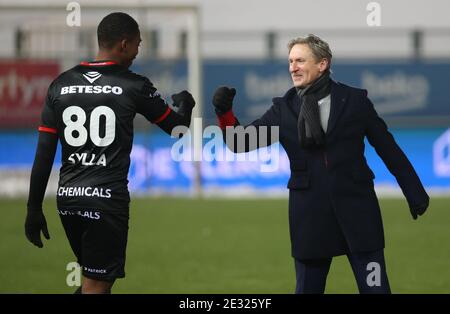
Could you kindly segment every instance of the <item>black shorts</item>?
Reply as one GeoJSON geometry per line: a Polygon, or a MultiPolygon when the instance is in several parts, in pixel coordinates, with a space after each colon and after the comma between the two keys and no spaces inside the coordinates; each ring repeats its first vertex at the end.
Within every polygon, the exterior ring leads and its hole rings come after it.
{"type": "Polygon", "coordinates": [[[125,277],[125,264],[129,214],[128,210],[119,212],[109,212],[94,210],[89,210],[59,209],[58,212],[71,247],[78,261],[82,268],[82,272],[85,277],[97,280],[106,281],[113,281],[117,278],[121,278],[125,277]]]}

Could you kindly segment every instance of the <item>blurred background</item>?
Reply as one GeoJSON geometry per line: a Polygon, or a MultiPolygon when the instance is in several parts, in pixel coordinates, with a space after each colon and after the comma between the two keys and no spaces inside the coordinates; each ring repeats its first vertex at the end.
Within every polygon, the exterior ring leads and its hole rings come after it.
{"type": "MultiPolygon", "coordinates": [[[[320,0],[312,1],[289,0],[267,1],[240,0],[154,1],[14,1],[0,0],[0,204],[0,210],[7,214],[2,222],[0,292],[67,292],[65,263],[73,259],[54,212],[49,219],[60,239],[49,242],[48,255],[33,249],[25,243],[22,231],[30,173],[35,151],[40,114],[49,84],[60,73],[83,61],[94,59],[97,51],[96,27],[103,16],[115,11],[125,11],[137,19],[143,41],[132,70],[149,77],[170,104],[170,95],[183,89],[191,90],[197,101],[196,117],[202,117],[202,127],[216,124],[211,102],[213,92],[221,84],[237,88],[234,110],[242,124],[252,122],[270,108],[272,97],[281,96],[291,87],[287,58],[287,42],[293,38],[314,33],[329,43],[333,53],[332,71],[334,79],[353,86],[366,89],[380,116],[384,118],[398,143],[409,158],[432,198],[430,212],[413,224],[395,179],[368,143],[366,147],[367,159],[376,176],[376,190],[381,199],[386,224],[387,255],[392,264],[393,290],[400,292],[450,292],[450,280],[446,266],[450,260],[448,247],[441,246],[450,236],[448,225],[450,221],[450,74],[450,2],[446,0],[378,1],[347,0],[335,1],[320,0]],[[28,272],[16,274],[17,263],[22,263],[28,272]],[[38,282],[49,280],[43,287],[29,282],[35,275],[38,282]]],[[[261,161],[203,162],[175,162],[171,156],[171,148],[175,141],[137,116],[128,187],[137,200],[132,202],[136,226],[130,228],[129,268],[136,280],[126,280],[117,287],[122,292],[267,292],[289,293],[293,291],[293,269],[290,259],[287,219],[287,182],[289,175],[289,160],[280,146],[279,171],[266,173],[260,171],[261,161]],[[168,221],[173,230],[159,228],[159,221],[168,221]],[[191,261],[180,268],[174,261],[181,258],[191,261]],[[153,225],[140,228],[138,222],[146,219],[153,225]],[[261,268],[253,269],[252,259],[261,261],[261,268]],[[175,258],[173,249],[182,246],[181,252],[175,258]],[[138,277],[140,271],[147,271],[148,276],[138,277]],[[211,284],[211,277],[222,284],[211,284]],[[143,247],[153,252],[142,253],[143,247]],[[273,200],[258,201],[261,197],[273,200]]],[[[355,292],[352,275],[340,259],[327,292],[355,292]]],[[[54,210],[60,157],[58,153],[47,191],[47,209],[54,210]]]]}

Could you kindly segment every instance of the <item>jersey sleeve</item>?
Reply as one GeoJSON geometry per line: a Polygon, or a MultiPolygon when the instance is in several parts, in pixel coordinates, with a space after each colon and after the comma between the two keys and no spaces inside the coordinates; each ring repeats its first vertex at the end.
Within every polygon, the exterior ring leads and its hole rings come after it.
{"type": "Polygon", "coordinates": [[[159,123],[165,120],[170,113],[171,109],[165,101],[161,97],[157,90],[149,80],[145,79],[143,86],[137,93],[136,111],[141,114],[149,121],[153,123],[159,123]]]}
{"type": "Polygon", "coordinates": [[[41,115],[41,121],[38,130],[42,132],[52,133],[53,134],[57,134],[57,129],[56,116],[54,106],[54,96],[55,98],[54,89],[54,84],[51,84],[48,90],[45,103],[41,115]]]}

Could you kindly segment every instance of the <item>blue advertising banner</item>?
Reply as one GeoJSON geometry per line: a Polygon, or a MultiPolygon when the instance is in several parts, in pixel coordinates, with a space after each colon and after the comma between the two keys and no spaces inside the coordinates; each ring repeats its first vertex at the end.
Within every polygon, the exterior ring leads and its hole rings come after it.
{"type": "MultiPolygon", "coordinates": [[[[450,86],[450,62],[434,63],[393,62],[388,61],[382,62],[348,63],[341,61],[332,64],[332,77],[336,80],[352,86],[367,89],[370,97],[380,115],[384,118],[415,118],[415,121],[423,121],[431,123],[435,121],[450,121],[450,98],[447,91],[450,86]]],[[[237,90],[234,111],[242,122],[250,122],[263,114],[271,106],[273,97],[282,96],[292,85],[286,60],[268,61],[206,60],[203,65],[204,91],[203,95],[204,105],[204,117],[210,121],[214,120],[214,114],[211,104],[212,95],[217,87],[223,85],[234,86],[237,90]]],[[[161,93],[167,97],[176,92],[187,87],[187,66],[185,61],[155,62],[148,61],[136,64],[133,69],[137,72],[149,76],[161,93]]]]}
{"type": "MultiPolygon", "coordinates": [[[[428,128],[419,128],[415,125],[405,128],[392,128],[394,136],[413,164],[426,187],[450,192],[450,125],[433,123],[433,119],[450,121],[450,98],[447,94],[450,86],[450,63],[407,63],[393,62],[356,64],[339,62],[332,66],[334,78],[347,84],[367,89],[380,115],[385,118],[400,117],[416,122],[422,119],[428,119],[428,128]]],[[[210,101],[216,88],[221,85],[229,85],[237,88],[234,111],[242,123],[249,122],[263,114],[270,107],[272,97],[282,95],[292,86],[286,61],[247,61],[207,60],[203,64],[204,92],[204,126],[215,124],[215,117],[210,101]]],[[[272,195],[286,192],[286,185],[289,175],[289,162],[283,149],[278,145],[271,145],[272,156],[278,156],[276,160],[263,159],[267,152],[233,155],[226,149],[220,139],[217,149],[227,158],[217,161],[209,149],[209,142],[204,140],[204,152],[201,164],[201,184],[205,191],[222,195],[229,192],[235,195],[256,191],[272,195]],[[276,171],[261,171],[268,167],[275,167],[276,171]]],[[[129,188],[135,193],[187,193],[192,191],[195,174],[194,162],[175,160],[173,148],[177,141],[157,132],[149,134],[136,132],[131,160],[129,188]]],[[[187,88],[187,65],[185,61],[162,61],[135,64],[133,71],[147,75],[167,100],[171,94],[187,88]]],[[[0,136],[0,146],[9,148],[0,151],[0,171],[10,169],[31,169],[34,156],[37,137],[36,133],[2,132],[0,136]]],[[[365,152],[369,163],[376,175],[375,182],[378,188],[398,189],[397,183],[368,143],[365,152]]],[[[60,151],[55,160],[60,161],[60,151]]]]}

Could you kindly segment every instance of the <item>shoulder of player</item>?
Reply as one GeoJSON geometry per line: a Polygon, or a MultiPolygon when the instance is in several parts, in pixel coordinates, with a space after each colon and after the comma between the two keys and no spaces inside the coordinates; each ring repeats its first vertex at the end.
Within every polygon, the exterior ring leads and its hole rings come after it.
{"type": "Polygon", "coordinates": [[[59,74],[53,81],[50,86],[54,86],[59,84],[63,84],[68,80],[74,75],[78,75],[80,72],[80,65],[77,65],[59,74]]]}
{"type": "Polygon", "coordinates": [[[48,89],[50,93],[51,93],[61,85],[65,85],[65,83],[63,82],[67,81],[70,76],[74,74],[73,73],[77,67],[78,66],[76,66],[59,74],[50,84],[48,89]]]}
{"type": "Polygon", "coordinates": [[[153,84],[147,77],[133,72],[129,70],[126,74],[128,76],[127,79],[129,81],[131,80],[133,82],[132,85],[134,90],[136,94],[148,96],[150,95],[151,97],[160,96],[156,88],[153,84]]]}
{"type": "Polygon", "coordinates": [[[122,74],[129,80],[134,81],[134,82],[136,85],[136,87],[140,89],[144,87],[145,86],[153,87],[153,83],[145,76],[138,74],[130,70],[128,70],[122,74]]]}

